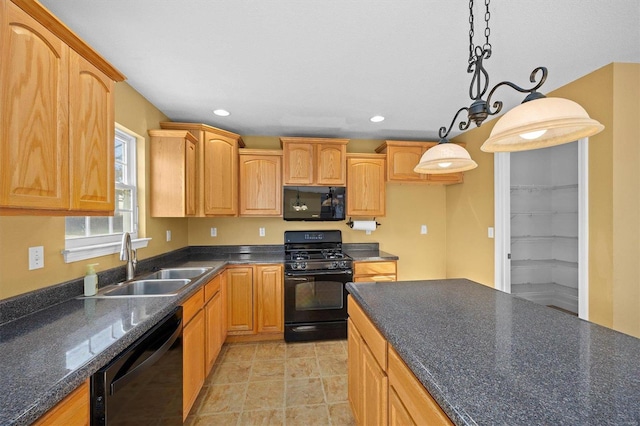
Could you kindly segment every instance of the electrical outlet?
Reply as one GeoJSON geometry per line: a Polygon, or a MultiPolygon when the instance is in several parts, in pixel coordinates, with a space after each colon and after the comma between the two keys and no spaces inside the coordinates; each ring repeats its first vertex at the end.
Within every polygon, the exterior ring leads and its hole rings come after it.
{"type": "Polygon", "coordinates": [[[29,270],[39,269],[44,267],[44,253],[43,246],[38,246],[36,247],[29,247],[29,270]]]}
{"type": "Polygon", "coordinates": [[[420,233],[424,235],[425,234],[427,234],[427,225],[421,225],[421,229],[420,233]]]}
{"type": "Polygon", "coordinates": [[[260,227],[259,230],[259,235],[260,237],[264,237],[266,233],[264,227],[260,227]]]}
{"type": "Polygon", "coordinates": [[[217,237],[217,229],[216,227],[212,227],[210,230],[210,233],[211,237],[217,237]]]}
{"type": "Polygon", "coordinates": [[[488,230],[488,238],[494,238],[494,229],[493,227],[489,227],[488,230]]]}
{"type": "Polygon", "coordinates": [[[169,242],[171,241],[171,230],[167,230],[166,233],[166,241],[169,242]]]}

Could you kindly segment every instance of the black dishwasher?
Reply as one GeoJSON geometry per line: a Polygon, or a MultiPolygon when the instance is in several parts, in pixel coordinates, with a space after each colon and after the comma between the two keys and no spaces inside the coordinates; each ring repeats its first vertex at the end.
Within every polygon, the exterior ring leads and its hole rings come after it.
{"type": "Polygon", "coordinates": [[[163,424],[182,425],[182,370],[183,366],[182,343],[182,307],[178,307],[109,363],[94,374],[91,379],[91,425],[102,425],[141,424],[148,425],[163,424]]]}

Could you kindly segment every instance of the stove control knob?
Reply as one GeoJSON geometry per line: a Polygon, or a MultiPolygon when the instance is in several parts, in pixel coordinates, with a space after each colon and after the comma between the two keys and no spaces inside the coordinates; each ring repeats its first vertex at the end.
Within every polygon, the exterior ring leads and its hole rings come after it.
{"type": "Polygon", "coordinates": [[[332,262],[329,267],[329,269],[337,269],[339,266],[338,262],[332,262]]]}
{"type": "Polygon", "coordinates": [[[347,268],[348,264],[348,262],[346,261],[341,261],[340,263],[340,267],[344,269],[347,268]]]}
{"type": "Polygon", "coordinates": [[[300,262],[299,265],[299,269],[306,269],[307,267],[307,262],[300,262]]]}

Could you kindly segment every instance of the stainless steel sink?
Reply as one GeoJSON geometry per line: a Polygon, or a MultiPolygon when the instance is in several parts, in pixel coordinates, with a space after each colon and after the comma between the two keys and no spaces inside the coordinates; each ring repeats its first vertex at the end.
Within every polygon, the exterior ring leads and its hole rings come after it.
{"type": "Polygon", "coordinates": [[[102,293],[97,294],[95,297],[130,297],[137,296],[141,297],[160,296],[175,296],[180,290],[180,289],[190,283],[190,279],[144,279],[126,282],[115,286],[102,293]]]}
{"type": "Polygon", "coordinates": [[[148,275],[144,276],[144,280],[157,279],[192,279],[201,275],[205,273],[211,269],[206,267],[192,267],[188,268],[186,267],[184,268],[172,268],[162,269],[158,271],[148,275]]]}

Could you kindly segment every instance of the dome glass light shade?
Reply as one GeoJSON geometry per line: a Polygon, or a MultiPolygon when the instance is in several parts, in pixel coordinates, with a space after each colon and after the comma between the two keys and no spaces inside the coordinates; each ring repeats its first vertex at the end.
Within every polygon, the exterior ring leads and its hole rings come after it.
{"type": "Polygon", "coordinates": [[[441,174],[461,172],[473,169],[477,167],[477,163],[472,160],[466,149],[456,144],[448,142],[442,142],[426,151],[422,156],[418,165],[414,167],[414,172],[424,174],[441,174]]]}
{"type": "Polygon", "coordinates": [[[597,121],[590,118],[586,111],[577,103],[563,98],[542,98],[523,103],[509,111],[500,118],[492,129],[490,136],[480,148],[485,152],[512,152],[549,147],[575,141],[581,138],[595,135],[604,129],[603,125],[597,121]]]}

